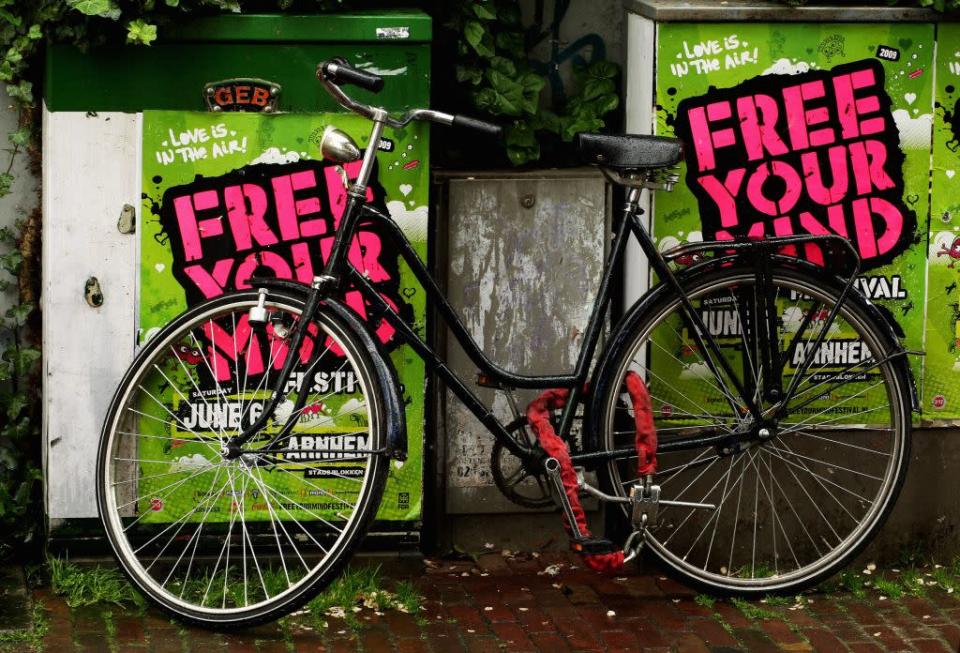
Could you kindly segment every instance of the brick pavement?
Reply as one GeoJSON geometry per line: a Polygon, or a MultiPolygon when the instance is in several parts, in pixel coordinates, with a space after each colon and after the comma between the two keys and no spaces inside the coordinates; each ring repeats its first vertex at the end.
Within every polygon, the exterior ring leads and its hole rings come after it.
{"type": "MultiPolygon", "coordinates": [[[[352,627],[339,618],[320,617],[328,623],[324,628],[314,614],[300,614],[276,624],[235,634],[214,633],[173,623],[152,609],[141,615],[114,606],[68,609],[62,599],[43,589],[34,591],[34,601],[43,606],[48,626],[42,649],[58,653],[97,651],[158,653],[391,652],[490,652],[635,651],[693,653],[840,651],[863,653],[878,651],[954,652],[960,650],[960,599],[936,587],[927,588],[925,595],[883,600],[874,589],[861,599],[844,592],[812,593],[787,604],[752,602],[748,605],[709,600],[653,571],[608,578],[583,569],[574,557],[562,553],[512,558],[491,553],[474,562],[431,562],[415,582],[425,598],[419,615],[364,609],[355,614],[359,625],[352,627]]],[[[7,644],[5,650],[29,650],[27,644],[7,644]]]]}

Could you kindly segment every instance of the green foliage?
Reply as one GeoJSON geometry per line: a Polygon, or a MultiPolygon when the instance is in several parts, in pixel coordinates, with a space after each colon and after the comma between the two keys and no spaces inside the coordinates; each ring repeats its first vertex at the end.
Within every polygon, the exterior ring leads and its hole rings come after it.
{"type": "Polygon", "coordinates": [[[33,603],[31,610],[31,624],[27,628],[0,631],[0,653],[13,652],[20,653],[24,651],[43,651],[43,640],[49,630],[49,622],[42,606],[38,603],[33,603]]]}
{"type": "Polygon", "coordinates": [[[141,44],[149,46],[157,37],[157,26],[147,23],[141,19],[137,19],[128,23],[127,42],[141,44]]]}
{"type": "Polygon", "coordinates": [[[379,567],[348,567],[331,585],[308,604],[307,609],[314,617],[319,626],[326,626],[328,618],[341,618],[350,629],[358,630],[362,625],[358,617],[358,612],[365,608],[379,612],[395,610],[415,615],[420,611],[423,598],[415,586],[406,582],[397,582],[394,593],[386,589],[379,567]]]}
{"type": "MultiPolygon", "coordinates": [[[[38,466],[39,421],[32,381],[40,354],[40,350],[25,343],[26,322],[34,308],[31,304],[15,302],[0,317],[0,557],[14,549],[17,543],[30,541],[35,534],[38,524],[33,503],[40,478],[38,466]]],[[[0,229],[0,291],[9,296],[16,287],[14,283],[23,263],[23,256],[17,248],[16,232],[11,229],[0,229]]],[[[0,175],[0,186],[8,184],[0,175]]]]}
{"type": "Polygon", "coordinates": [[[709,595],[703,594],[699,594],[695,596],[694,600],[697,605],[710,609],[714,608],[715,602],[715,598],[709,595]]]}
{"type": "Polygon", "coordinates": [[[52,592],[63,597],[70,608],[106,603],[114,604],[119,606],[132,605],[141,608],[145,607],[145,600],[116,569],[99,567],[82,567],[61,558],[48,558],[52,592]]]}
{"type": "Polygon", "coordinates": [[[774,611],[766,609],[760,605],[749,601],[737,598],[733,598],[731,601],[735,607],[737,607],[744,616],[752,620],[780,620],[780,615],[774,611]]]}
{"type": "Polygon", "coordinates": [[[619,105],[619,93],[616,81],[620,67],[608,61],[602,60],[574,66],[574,90],[562,105],[544,109],[540,96],[548,81],[538,70],[537,62],[531,58],[516,0],[467,0],[459,4],[452,25],[459,32],[457,80],[469,88],[472,102],[479,111],[501,121],[510,120],[505,139],[507,154],[512,163],[519,165],[538,160],[541,154],[537,132],[550,132],[559,136],[562,141],[569,143],[577,132],[599,130],[605,126],[604,117],[619,105]]]}

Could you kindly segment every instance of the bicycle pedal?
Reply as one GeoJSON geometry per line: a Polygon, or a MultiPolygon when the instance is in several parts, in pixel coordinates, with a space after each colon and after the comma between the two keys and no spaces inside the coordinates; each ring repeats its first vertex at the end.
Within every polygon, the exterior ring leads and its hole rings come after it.
{"type": "Polygon", "coordinates": [[[584,537],[571,540],[571,549],[576,552],[582,554],[593,555],[615,553],[621,550],[616,544],[611,541],[604,538],[584,537]]]}

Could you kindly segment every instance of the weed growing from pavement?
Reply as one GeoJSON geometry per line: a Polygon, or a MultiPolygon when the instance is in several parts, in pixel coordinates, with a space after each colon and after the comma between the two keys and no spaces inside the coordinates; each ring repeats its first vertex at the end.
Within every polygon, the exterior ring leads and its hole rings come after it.
{"type": "Polygon", "coordinates": [[[109,649],[111,653],[117,653],[117,644],[116,642],[117,628],[113,618],[113,614],[111,610],[104,610],[102,614],[106,632],[107,632],[107,641],[109,649]]]}
{"type": "Polygon", "coordinates": [[[733,635],[733,629],[731,625],[718,613],[714,613],[714,618],[727,633],[733,635]]]}
{"type": "MultiPolygon", "coordinates": [[[[294,615],[310,613],[320,627],[326,627],[328,618],[342,618],[351,629],[358,630],[363,626],[359,616],[366,610],[381,614],[389,609],[411,614],[422,625],[425,621],[420,613],[423,599],[413,582],[399,581],[393,585],[393,591],[388,590],[378,567],[356,567],[350,567],[325,590],[309,602],[306,607],[294,615]]],[[[97,567],[83,567],[59,558],[49,558],[48,563],[51,587],[55,594],[62,596],[70,608],[100,604],[111,604],[124,608],[132,606],[142,613],[146,606],[146,601],[116,569],[97,567]]],[[[186,592],[206,596],[205,603],[212,605],[227,603],[242,605],[248,600],[262,594],[264,585],[271,596],[286,589],[286,582],[281,572],[270,573],[265,570],[256,580],[248,579],[245,586],[241,578],[234,583],[228,583],[225,591],[222,582],[210,583],[208,578],[194,578],[182,589],[186,592]]],[[[104,619],[110,640],[115,629],[112,611],[104,611],[104,619]]],[[[288,631],[285,623],[283,630],[288,631]]]]}
{"type": "Polygon", "coordinates": [[[50,571],[51,588],[54,593],[65,597],[67,605],[72,608],[103,603],[110,603],[120,606],[131,604],[142,611],[146,605],[144,599],[116,569],[97,567],[86,568],[58,558],[49,558],[48,563],[50,571]]]}
{"type": "Polygon", "coordinates": [[[381,576],[379,567],[350,567],[323,592],[308,603],[306,610],[312,613],[319,626],[327,626],[327,618],[341,618],[352,630],[357,630],[363,625],[358,617],[364,609],[373,610],[377,615],[391,609],[411,614],[419,621],[422,601],[422,597],[412,583],[401,581],[396,584],[393,593],[384,588],[385,584],[381,576]]]}
{"type": "MultiPolygon", "coordinates": [[[[899,586],[903,593],[918,596],[922,596],[926,595],[926,581],[924,577],[924,572],[916,568],[911,568],[903,571],[899,576],[899,586]]],[[[880,587],[879,582],[885,579],[878,579],[878,584],[877,589],[882,592],[883,588],[880,587]]],[[[889,595],[893,598],[900,598],[897,596],[889,595]]]]}
{"type": "Polygon", "coordinates": [[[31,614],[31,624],[30,628],[0,632],[0,652],[6,653],[8,652],[39,651],[43,650],[42,642],[47,633],[49,626],[45,613],[41,605],[33,603],[31,614]]]}
{"type": "Polygon", "coordinates": [[[840,573],[839,581],[842,588],[850,593],[856,598],[861,599],[866,596],[866,581],[863,575],[850,569],[847,569],[840,573]]]}
{"type": "Polygon", "coordinates": [[[715,602],[715,598],[705,594],[698,594],[694,599],[696,604],[709,609],[713,609],[715,602]]]}
{"type": "Polygon", "coordinates": [[[889,580],[885,578],[877,577],[873,584],[876,590],[883,596],[893,599],[900,599],[904,594],[903,586],[895,580],[889,580]]]}
{"type": "MultiPolygon", "coordinates": [[[[956,593],[960,588],[960,571],[956,565],[951,567],[936,565],[931,573],[931,577],[937,584],[940,587],[949,593],[956,593]]],[[[960,593],[956,594],[960,599],[960,593]]]]}
{"type": "Polygon", "coordinates": [[[749,601],[737,598],[733,598],[731,601],[735,607],[749,619],[754,620],[779,620],[780,616],[775,612],[764,608],[760,605],[749,601]]]}
{"type": "Polygon", "coordinates": [[[783,596],[771,595],[767,595],[760,601],[763,603],[770,606],[788,606],[793,605],[799,601],[799,597],[790,598],[783,596]]]}

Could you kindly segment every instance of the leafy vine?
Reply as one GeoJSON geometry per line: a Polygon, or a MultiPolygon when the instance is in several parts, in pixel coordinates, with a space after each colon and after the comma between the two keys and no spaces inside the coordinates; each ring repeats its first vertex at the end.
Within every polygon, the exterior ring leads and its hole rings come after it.
{"type": "Polygon", "coordinates": [[[543,108],[541,93],[548,81],[542,72],[551,65],[532,58],[531,51],[538,35],[522,26],[519,4],[514,0],[468,0],[460,3],[452,24],[459,31],[457,81],[470,86],[472,103],[483,113],[511,121],[505,139],[508,157],[516,166],[540,159],[539,132],[550,132],[569,143],[577,132],[600,130],[606,125],[604,117],[619,106],[619,91],[616,81],[620,67],[594,54],[590,61],[579,58],[573,60],[574,93],[567,97],[555,98],[551,108],[543,108]]]}

